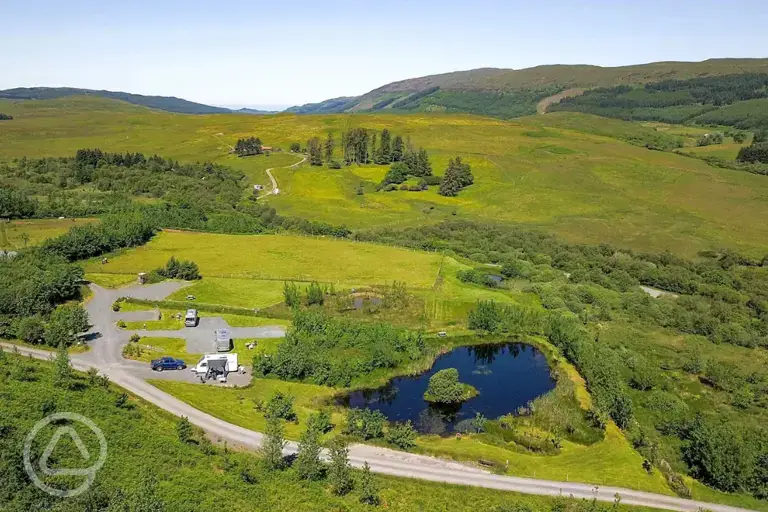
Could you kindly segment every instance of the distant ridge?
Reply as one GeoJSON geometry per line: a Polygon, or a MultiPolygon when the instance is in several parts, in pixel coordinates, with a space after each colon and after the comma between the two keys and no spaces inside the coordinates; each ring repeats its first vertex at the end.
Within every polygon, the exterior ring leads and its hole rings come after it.
{"type": "Polygon", "coordinates": [[[288,108],[286,112],[305,113],[371,112],[378,111],[417,111],[468,113],[504,118],[535,114],[537,104],[546,98],[570,89],[584,89],[622,85],[637,85],[665,80],[680,80],[701,77],[748,73],[768,73],[768,59],[735,59],[711,59],[700,62],[662,62],[616,67],[604,67],[592,65],[545,65],[522,69],[481,68],[420,77],[389,83],[360,96],[335,98],[321,102],[288,108]]]}
{"type": "Polygon", "coordinates": [[[41,100],[58,98],[76,95],[90,95],[119,100],[133,104],[170,112],[190,114],[232,113],[232,110],[193,102],[176,97],[150,96],[121,92],[63,87],[33,87],[31,88],[15,88],[0,91],[0,99],[31,100],[37,99],[41,100]]]}

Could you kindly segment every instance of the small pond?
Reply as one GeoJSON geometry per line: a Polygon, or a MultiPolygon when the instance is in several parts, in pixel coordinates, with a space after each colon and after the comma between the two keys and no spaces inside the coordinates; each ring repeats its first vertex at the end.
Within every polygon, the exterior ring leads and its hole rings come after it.
{"type": "Polygon", "coordinates": [[[420,375],[394,378],[382,388],[355,391],[341,399],[340,404],[355,408],[368,408],[381,411],[390,421],[410,421],[420,433],[442,434],[464,429],[478,412],[490,420],[511,413],[519,407],[554,388],[555,383],[544,355],[532,346],[520,343],[499,344],[461,347],[439,357],[429,371],[420,375]],[[437,405],[426,402],[423,398],[430,377],[436,372],[446,368],[457,368],[460,382],[472,385],[479,391],[479,395],[463,403],[452,405],[437,405]]]}

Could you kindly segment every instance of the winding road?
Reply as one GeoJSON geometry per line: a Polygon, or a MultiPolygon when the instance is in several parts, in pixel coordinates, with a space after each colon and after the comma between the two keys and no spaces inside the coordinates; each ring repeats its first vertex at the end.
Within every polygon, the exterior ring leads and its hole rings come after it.
{"type": "Polygon", "coordinates": [[[271,171],[281,168],[296,168],[307,160],[307,156],[303,156],[303,157],[300,161],[290,165],[286,166],[270,168],[265,171],[268,176],[270,180],[272,185],[272,189],[268,193],[263,196],[258,196],[257,200],[270,195],[275,195],[279,194],[279,190],[278,183],[276,179],[273,175],[271,171]]]}
{"type": "MultiPolygon", "coordinates": [[[[119,297],[131,297],[159,300],[179,289],[183,284],[164,281],[158,284],[110,290],[92,284],[93,297],[86,307],[93,325],[89,333],[93,339],[90,352],[71,356],[71,365],[82,372],[94,367],[113,382],[134,394],[176,416],[186,416],[190,422],[201,428],[213,439],[253,450],[260,448],[263,438],[263,434],[227,422],[203,412],[147,383],[144,378],[147,374],[147,364],[124,360],[121,354],[122,346],[128,342],[129,333],[118,329],[115,324],[120,315],[111,310],[112,303],[119,297]]],[[[716,512],[744,512],[745,509],[614,487],[497,475],[481,469],[453,461],[361,444],[350,445],[350,461],[353,466],[361,468],[366,461],[374,472],[401,477],[548,496],[560,495],[611,502],[619,495],[622,504],[635,505],[678,511],[695,512],[706,509],[716,512]]],[[[4,347],[17,349],[20,353],[42,359],[51,359],[52,352],[0,343],[4,347]]],[[[290,441],[284,450],[286,454],[296,453],[298,445],[290,441]]]]}

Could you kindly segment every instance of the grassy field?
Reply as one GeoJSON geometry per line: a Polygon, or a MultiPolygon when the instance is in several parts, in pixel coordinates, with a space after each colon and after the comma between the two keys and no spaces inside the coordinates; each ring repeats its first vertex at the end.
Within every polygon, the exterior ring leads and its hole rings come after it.
{"type": "MultiPolygon", "coordinates": [[[[493,461],[503,466],[509,461],[509,473],[513,475],[587,482],[602,485],[614,485],[667,494],[671,494],[660,474],[648,475],[642,468],[642,457],[634,451],[628,441],[614,425],[610,425],[604,440],[588,446],[565,442],[560,455],[544,456],[521,452],[513,446],[502,446],[484,443],[481,436],[465,435],[461,437],[420,436],[416,448],[418,452],[475,462],[481,459],[493,461]]],[[[286,431],[288,437],[296,439],[301,431],[301,424],[309,414],[324,407],[338,390],[323,386],[267,379],[256,379],[246,388],[235,390],[204,387],[181,382],[154,380],[152,384],[186,402],[213,415],[247,428],[262,430],[266,424],[263,414],[252,407],[250,402],[267,399],[276,390],[295,396],[299,423],[295,428],[289,424],[286,431]]],[[[584,383],[570,365],[557,355],[556,349],[547,346],[553,352],[552,363],[565,366],[566,374],[570,374],[577,383],[577,392],[586,393],[584,383]]],[[[335,406],[334,423],[343,424],[343,409],[335,406]]],[[[271,350],[270,346],[262,346],[261,350],[271,350]]]]}
{"type": "Polygon", "coordinates": [[[58,100],[27,102],[0,101],[0,110],[15,116],[0,136],[0,159],[25,156],[67,155],[84,146],[113,151],[141,151],[186,160],[209,160],[234,166],[263,183],[263,169],[288,162],[289,154],[237,159],[227,151],[238,137],[257,134],[266,144],[287,148],[290,142],[340,131],[349,126],[391,130],[428,149],[437,175],[443,172],[449,157],[459,154],[471,164],[477,181],[455,198],[440,197],[434,189],[423,192],[375,192],[372,185],[385,173],[382,167],[347,168],[340,170],[317,168],[280,169],[275,172],[282,194],[265,199],[281,213],[355,227],[400,226],[457,217],[520,223],[554,232],[570,240],[580,242],[604,242],[644,250],[670,250],[691,256],[701,249],[730,246],[755,255],[765,253],[768,227],[753,221],[767,211],[768,181],[761,176],[708,166],[705,162],[672,154],[646,150],[615,139],[614,132],[652,130],[638,124],[568,113],[555,113],[508,122],[480,117],[432,114],[398,115],[261,116],[215,115],[188,116],[154,111],[104,99],[72,97],[58,100]],[[361,181],[367,184],[364,196],[354,193],[361,181]]]}
{"type": "MultiPolygon", "coordinates": [[[[105,465],[96,475],[95,486],[107,493],[117,488],[129,495],[140,491],[139,482],[143,475],[153,475],[158,482],[156,492],[169,512],[218,508],[223,502],[231,512],[266,510],[277,512],[325,512],[331,510],[355,512],[370,511],[372,507],[359,501],[359,488],[343,498],[329,493],[327,481],[311,482],[300,480],[293,470],[271,473],[263,469],[256,456],[231,449],[207,449],[196,431],[194,442],[182,443],[176,432],[177,418],[131,395],[125,407],[115,407],[115,401],[123,390],[113,385],[106,388],[88,385],[85,376],[78,376],[78,390],[68,390],[54,384],[52,364],[9,355],[9,364],[25,364],[36,380],[8,380],[2,389],[7,400],[0,401],[0,413],[13,435],[3,447],[20,460],[23,437],[40,418],[40,411],[55,400],[56,409],[87,415],[104,433],[109,449],[105,465]],[[245,481],[243,471],[256,479],[256,484],[245,481]],[[213,492],[200,493],[202,488],[213,492]]],[[[381,489],[382,509],[398,512],[462,512],[520,510],[549,512],[561,503],[557,498],[525,495],[488,489],[465,487],[376,475],[375,479],[381,489]]],[[[28,510],[41,505],[48,497],[22,479],[23,488],[17,487],[7,495],[13,509],[28,510]]],[[[78,455],[70,457],[67,452],[56,457],[62,467],[76,467],[81,461],[78,450],[71,450],[78,455]]],[[[58,500],[43,508],[84,509],[83,502],[58,500]]],[[[75,425],[89,451],[98,450],[98,442],[75,425]]],[[[615,512],[652,510],[622,505],[615,512]]],[[[576,503],[565,502],[566,511],[577,511],[576,503]]]]}
{"type": "Polygon", "coordinates": [[[34,246],[49,238],[62,234],[74,226],[81,225],[95,221],[95,219],[36,219],[32,220],[16,220],[8,222],[0,222],[0,249],[21,249],[27,246],[34,246]],[[29,237],[25,244],[24,237],[25,233],[29,237]]]}
{"type": "MultiPolygon", "coordinates": [[[[135,275],[164,265],[171,256],[196,261],[204,280],[209,277],[275,279],[281,288],[283,280],[315,280],[325,282],[355,284],[361,283],[380,284],[394,280],[404,281],[411,286],[423,288],[431,287],[436,279],[441,259],[439,255],[377,245],[328,239],[280,235],[229,235],[185,232],[162,232],[147,244],[114,257],[105,265],[96,260],[86,264],[86,271],[135,275]]],[[[214,297],[230,293],[225,287],[218,286],[207,298],[215,303],[225,303],[214,297]]],[[[271,293],[269,301],[276,296],[271,293]]],[[[185,294],[196,292],[185,290],[185,294]]]]}

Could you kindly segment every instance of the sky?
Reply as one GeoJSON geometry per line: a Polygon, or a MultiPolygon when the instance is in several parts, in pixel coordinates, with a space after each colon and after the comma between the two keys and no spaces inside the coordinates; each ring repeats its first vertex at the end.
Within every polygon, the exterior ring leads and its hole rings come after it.
{"type": "Polygon", "coordinates": [[[432,74],[483,67],[522,68],[546,64],[588,64],[615,66],[666,60],[696,61],[716,57],[768,57],[768,3],[764,0],[642,0],[550,0],[546,2],[479,0],[468,2],[424,0],[351,1],[331,0],[258,1],[82,0],[0,0],[0,89],[37,86],[67,86],[179,97],[203,103],[234,107],[248,106],[278,108],[336,97],[362,94],[389,82],[432,74]]]}

